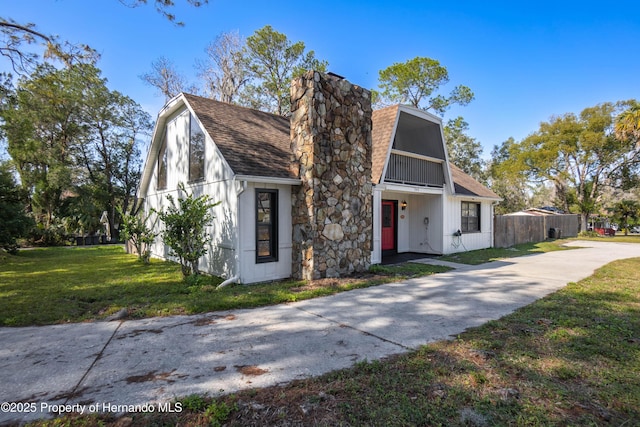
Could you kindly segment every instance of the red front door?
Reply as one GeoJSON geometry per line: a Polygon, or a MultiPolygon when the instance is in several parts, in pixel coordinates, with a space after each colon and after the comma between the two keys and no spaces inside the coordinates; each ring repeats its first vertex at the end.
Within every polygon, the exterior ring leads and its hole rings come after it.
{"type": "Polygon", "coordinates": [[[382,243],[381,241],[382,251],[396,251],[396,221],[397,201],[382,200],[382,243]]]}

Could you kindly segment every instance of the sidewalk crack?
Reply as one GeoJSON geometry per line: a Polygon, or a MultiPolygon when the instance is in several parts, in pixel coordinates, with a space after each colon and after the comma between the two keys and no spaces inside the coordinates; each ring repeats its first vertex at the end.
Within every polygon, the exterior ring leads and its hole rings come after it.
{"type": "Polygon", "coordinates": [[[102,357],[106,349],[114,338],[117,333],[124,322],[125,321],[120,321],[118,325],[113,332],[111,336],[105,344],[94,360],[78,382],[71,391],[71,392],[66,395],[66,399],[64,404],[68,404],[69,400],[76,396],[81,385],[96,364],[102,357]]]}
{"type": "Polygon", "coordinates": [[[375,334],[364,330],[362,330],[347,324],[339,322],[319,314],[303,309],[299,307],[291,307],[298,310],[311,315],[315,316],[344,328],[352,329],[353,330],[382,341],[402,348],[409,351],[415,350],[415,349],[394,341],[375,334]]]}

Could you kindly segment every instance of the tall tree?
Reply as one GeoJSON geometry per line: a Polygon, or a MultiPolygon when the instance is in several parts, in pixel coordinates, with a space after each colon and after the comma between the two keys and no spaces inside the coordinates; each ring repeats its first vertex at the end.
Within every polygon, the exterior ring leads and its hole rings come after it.
{"type": "Polygon", "coordinates": [[[133,199],[140,175],[140,161],[139,138],[151,131],[151,120],[149,115],[134,101],[118,92],[109,90],[106,85],[106,80],[100,77],[97,69],[85,101],[85,125],[88,131],[81,142],[79,158],[86,170],[88,179],[91,185],[94,202],[99,209],[106,212],[109,228],[109,235],[116,238],[118,234],[116,224],[119,223],[118,206],[126,213],[133,203],[133,199]]]}
{"type": "Polygon", "coordinates": [[[301,40],[293,44],[285,35],[274,30],[271,26],[267,25],[256,32],[246,40],[246,47],[243,54],[243,60],[247,65],[252,81],[247,87],[241,102],[246,105],[285,116],[290,113],[290,84],[292,79],[307,70],[326,71],[328,63],[315,58],[315,51],[305,51],[305,44],[301,40]]]}
{"type": "Polygon", "coordinates": [[[447,68],[442,65],[437,60],[426,57],[417,57],[402,63],[395,63],[383,70],[379,71],[379,86],[382,90],[376,94],[384,100],[394,103],[408,104],[426,111],[431,110],[442,115],[452,104],[466,105],[474,99],[474,95],[469,87],[461,85],[457,86],[446,96],[438,93],[442,86],[449,82],[449,76],[447,68]]]}
{"type": "Polygon", "coordinates": [[[529,179],[540,182],[549,181],[554,183],[556,190],[556,196],[560,199],[565,210],[572,210],[582,215],[582,226],[585,230],[588,216],[595,211],[605,190],[609,187],[616,188],[625,186],[629,178],[636,175],[640,160],[640,149],[633,141],[617,139],[614,134],[614,120],[617,108],[616,104],[604,103],[583,110],[578,116],[571,113],[552,118],[550,122],[541,123],[539,130],[512,147],[511,157],[507,162],[512,169],[526,173],[529,179]]]}
{"type": "Polygon", "coordinates": [[[50,65],[40,65],[32,75],[21,79],[11,105],[1,111],[3,122],[2,126],[7,140],[8,150],[19,172],[22,184],[29,192],[34,213],[42,215],[44,225],[50,225],[56,211],[59,207],[64,191],[69,189],[78,171],[74,156],[81,138],[85,133],[82,116],[82,102],[86,94],[86,87],[83,78],[86,65],[78,65],[58,71],[50,65]]]}
{"type": "Polygon", "coordinates": [[[623,140],[627,139],[635,141],[640,144],[640,102],[634,100],[630,100],[622,104],[628,104],[628,107],[616,118],[615,129],[616,137],[623,140]]]}
{"type": "Polygon", "coordinates": [[[33,219],[27,215],[26,211],[27,199],[27,193],[15,182],[10,165],[6,162],[0,162],[0,247],[11,253],[16,253],[18,248],[17,239],[25,236],[33,225],[33,219]]]}
{"type": "Polygon", "coordinates": [[[613,205],[609,210],[614,216],[621,224],[624,229],[624,234],[628,236],[628,228],[630,220],[636,221],[640,216],[640,204],[635,200],[620,200],[613,205]]]}
{"type": "Polygon", "coordinates": [[[503,199],[498,205],[495,210],[497,214],[504,214],[519,211],[528,208],[530,203],[528,177],[518,163],[513,162],[512,155],[517,149],[517,142],[511,137],[498,146],[494,146],[491,155],[491,160],[487,167],[488,173],[488,179],[491,189],[503,199]]]}
{"type": "Polygon", "coordinates": [[[8,151],[17,167],[23,184],[31,195],[31,207],[47,229],[55,218],[69,217],[68,224],[74,224],[88,231],[95,231],[102,212],[107,211],[111,236],[118,237],[114,226],[117,222],[116,205],[126,211],[131,208],[140,173],[140,137],[149,132],[151,127],[149,115],[131,99],[117,92],[109,90],[99,70],[91,65],[84,64],[58,70],[48,65],[41,66],[28,78],[22,78],[7,108],[2,109],[3,128],[8,144],[8,151]]]}
{"type": "Polygon", "coordinates": [[[172,61],[163,56],[152,62],[152,69],[150,72],[140,75],[140,79],[150,86],[154,87],[168,100],[182,92],[195,92],[194,88],[187,83],[185,79],[176,69],[172,61]]]}
{"type": "Polygon", "coordinates": [[[486,181],[484,160],[481,159],[483,149],[480,143],[474,138],[468,135],[469,125],[462,117],[458,116],[457,118],[448,120],[447,124],[443,129],[450,161],[477,180],[482,182],[486,181]]]}
{"type": "Polygon", "coordinates": [[[222,33],[206,48],[207,58],[203,61],[198,61],[195,66],[199,71],[199,76],[204,82],[205,87],[204,92],[205,96],[224,102],[231,103],[236,101],[242,88],[247,82],[249,77],[245,64],[242,60],[242,51],[244,47],[244,42],[237,31],[236,32],[222,33]]]}

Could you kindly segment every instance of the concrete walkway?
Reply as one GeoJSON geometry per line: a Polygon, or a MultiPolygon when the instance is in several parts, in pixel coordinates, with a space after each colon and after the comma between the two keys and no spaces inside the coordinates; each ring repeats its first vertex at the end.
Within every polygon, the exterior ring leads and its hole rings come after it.
{"type": "Polygon", "coordinates": [[[571,242],[584,248],[515,258],[416,279],[347,292],[328,297],[256,309],[126,321],[85,323],[39,327],[0,328],[0,402],[15,402],[0,408],[0,424],[43,417],[49,412],[69,408],[52,406],[77,404],[74,410],[120,412],[118,405],[141,405],[153,402],[155,411],[171,409],[157,404],[194,393],[214,395],[252,387],[264,387],[351,366],[355,361],[372,360],[414,349],[423,344],[455,336],[468,328],[496,319],[561,288],[568,283],[590,276],[594,270],[616,259],[640,257],[640,245],[604,242],[571,242]]]}

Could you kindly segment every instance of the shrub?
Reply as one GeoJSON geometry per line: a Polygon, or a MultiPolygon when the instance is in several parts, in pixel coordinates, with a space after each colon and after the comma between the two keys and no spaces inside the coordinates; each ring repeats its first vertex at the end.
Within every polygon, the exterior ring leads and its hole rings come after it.
{"type": "Polygon", "coordinates": [[[37,224],[32,230],[29,237],[30,242],[37,246],[43,246],[47,247],[56,246],[63,246],[68,244],[70,240],[70,236],[67,234],[64,226],[55,222],[47,226],[44,224],[37,224]]]}
{"type": "Polygon", "coordinates": [[[120,231],[125,241],[130,240],[136,249],[139,259],[146,264],[149,263],[151,251],[151,246],[158,234],[152,230],[155,228],[147,226],[150,215],[144,216],[140,214],[136,215],[126,214],[118,207],[118,211],[122,219],[121,220],[120,231]]]}
{"type": "Polygon", "coordinates": [[[166,211],[157,212],[160,219],[165,225],[163,236],[165,244],[171,248],[170,254],[179,258],[184,277],[199,274],[197,264],[199,259],[207,253],[206,245],[210,242],[211,238],[205,234],[206,227],[210,225],[215,217],[211,214],[210,209],[220,203],[213,203],[208,195],[196,197],[186,191],[183,184],[179,184],[179,189],[187,195],[183,198],[178,198],[177,202],[170,194],[166,196],[170,204],[166,211]]]}

